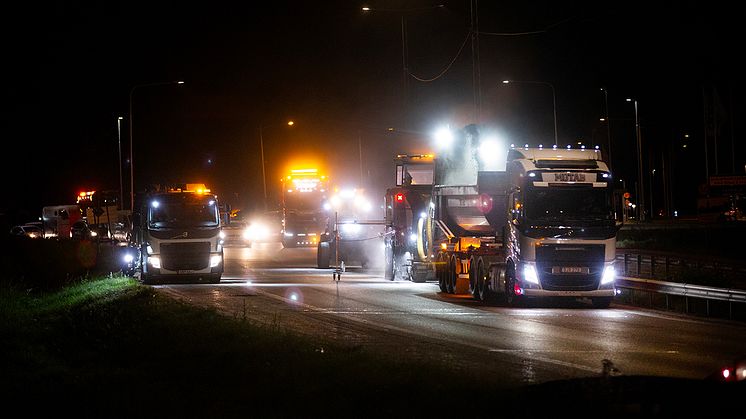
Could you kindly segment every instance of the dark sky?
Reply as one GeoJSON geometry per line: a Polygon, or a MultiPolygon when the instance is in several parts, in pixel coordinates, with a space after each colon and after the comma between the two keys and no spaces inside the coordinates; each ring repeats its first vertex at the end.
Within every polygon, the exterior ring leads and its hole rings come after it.
{"type": "Polygon", "coordinates": [[[705,175],[705,99],[719,97],[718,159],[712,141],[709,145],[708,173],[744,173],[744,98],[742,51],[743,10],[728,3],[693,1],[651,5],[646,2],[478,2],[479,60],[473,60],[472,42],[468,42],[471,1],[337,1],[313,2],[202,2],[76,1],[42,2],[10,7],[2,17],[6,108],[3,116],[4,178],[10,189],[0,205],[2,211],[24,210],[33,215],[44,205],[70,203],[80,190],[119,189],[117,116],[124,116],[121,133],[125,194],[129,193],[129,105],[132,109],[135,188],[162,181],[203,181],[236,206],[250,208],[263,198],[258,126],[263,125],[268,190],[276,196],[277,180],[289,162],[313,155],[339,183],[359,183],[361,150],[364,184],[376,198],[393,180],[392,156],[398,152],[426,152],[430,148],[424,135],[445,122],[457,127],[476,122],[477,108],[481,122],[499,128],[512,143],[553,143],[552,85],[555,91],[559,143],[607,144],[607,130],[597,119],[607,113],[601,86],[608,89],[614,167],[618,177],[635,177],[634,109],[624,98],[637,97],[644,141],[646,170],[665,164],[680,171],[683,187],[693,191],[705,175]],[[441,77],[426,83],[402,75],[402,16],[406,24],[409,72],[421,79],[433,78],[452,63],[441,77]],[[475,106],[474,68],[479,68],[481,106],[475,106]],[[502,85],[503,78],[544,83],[502,85]],[[185,85],[144,85],[184,79],[185,85]],[[680,154],[682,141],[691,141],[689,154],[680,154]],[[297,122],[291,129],[283,125],[288,118],[297,122]],[[376,9],[362,14],[362,4],[376,9]]]}

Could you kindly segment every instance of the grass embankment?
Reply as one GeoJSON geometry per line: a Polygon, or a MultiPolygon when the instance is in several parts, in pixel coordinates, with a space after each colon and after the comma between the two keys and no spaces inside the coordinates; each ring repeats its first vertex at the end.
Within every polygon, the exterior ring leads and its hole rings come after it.
{"type": "Polygon", "coordinates": [[[24,414],[72,412],[86,416],[217,416],[221,415],[300,416],[387,416],[429,412],[462,414],[486,407],[479,404],[444,402],[443,396],[460,394],[486,397],[493,391],[487,383],[454,374],[436,367],[403,360],[384,359],[358,349],[338,347],[293,336],[277,326],[258,326],[169,299],[129,278],[116,277],[86,281],[57,291],[34,295],[5,286],[0,293],[0,332],[3,350],[0,385],[6,411],[18,406],[24,414]]]}

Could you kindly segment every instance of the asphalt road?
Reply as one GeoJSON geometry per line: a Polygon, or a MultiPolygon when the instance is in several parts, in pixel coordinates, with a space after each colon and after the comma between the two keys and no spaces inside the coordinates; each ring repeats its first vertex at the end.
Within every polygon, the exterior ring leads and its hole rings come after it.
{"type": "Polygon", "coordinates": [[[380,271],[361,272],[349,269],[337,283],[332,278],[331,270],[315,269],[315,248],[282,249],[279,243],[262,243],[249,248],[237,247],[225,248],[226,272],[221,284],[176,284],[155,286],[163,293],[198,305],[214,307],[228,315],[258,325],[301,333],[317,339],[320,351],[332,342],[387,354],[393,357],[414,357],[440,363],[459,370],[495,375],[508,387],[557,380],[601,375],[603,360],[610,360],[621,375],[646,375],[699,379],[717,371],[722,365],[746,354],[746,327],[743,323],[697,318],[612,304],[611,309],[594,309],[582,302],[519,308],[482,304],[467,297],[441,294],[436,283],[417,284],[404,281],[385,281],[380,271]]]}

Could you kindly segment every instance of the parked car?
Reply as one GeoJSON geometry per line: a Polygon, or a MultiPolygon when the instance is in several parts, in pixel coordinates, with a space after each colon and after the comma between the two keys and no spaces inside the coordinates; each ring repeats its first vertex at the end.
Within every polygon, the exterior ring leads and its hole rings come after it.
{"type": "Polygon", "coordinates": [[[14,226],[10,231],[11,235],[19,236],[23,236],[31,238],[43,238],[43,231],[41,227],[34,225],[30,225],[22,225],[14,226]]]}
{"type": "Polygon", "coordinates": [[[85,239],[89,240],[96,237],[98,235],[96,231],[92,230],[85,221],[81,220],[77,220],[71,227],[71,238],[76,239],[85,239]]]}

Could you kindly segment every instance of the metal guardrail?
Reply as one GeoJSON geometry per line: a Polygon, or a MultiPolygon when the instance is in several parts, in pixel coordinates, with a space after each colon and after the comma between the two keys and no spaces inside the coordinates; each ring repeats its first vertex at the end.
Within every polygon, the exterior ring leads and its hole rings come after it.
{"type": "Polygon", "coordinates": [[[746,320],[746,267],[736,264],[727,264],[710,259],[694,259],[658,252],[633,251],[620,249],[617,253],[617,269],[621,274],[617,281],[617,287],[623,292],[618,298],[635,305],[644,305],[653,308],[662,308],[700,314],[746,320]],[[682,282],[681,279],[703,274],[712,276],[714,280],[727,286],[718,287],[682,282]]]}

